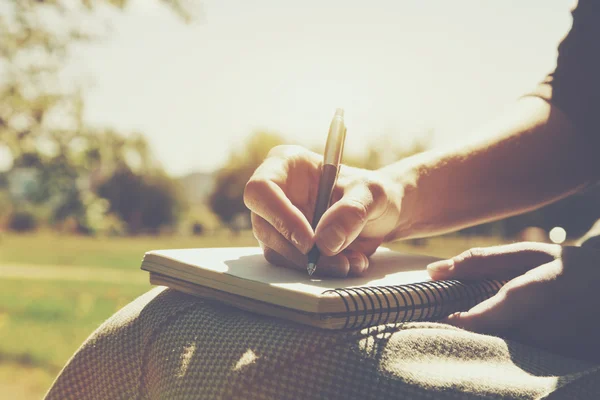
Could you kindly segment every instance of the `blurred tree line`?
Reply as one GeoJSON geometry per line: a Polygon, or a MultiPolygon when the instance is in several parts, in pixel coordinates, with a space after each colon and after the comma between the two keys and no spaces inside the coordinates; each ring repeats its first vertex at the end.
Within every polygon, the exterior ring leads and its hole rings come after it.
{"type": "MultiPolygon", "coordinates": [[[[99,35],[89,28],[97,17],[96,11],[99,6],[113,6],[121,10],[127,6],[129,0],[12,0],[0,6],[0,167],[0,217],[3,213],[8,226],[16,231],[34,228],[38,220],[44,220],[56,227],[70,225],[69,229],[87,233],[109,229],[126,233],[156,232],[162,227],[174,224],[184,205],[177,186],[152,158],[147,143],[141,134],[124,134],[108,129],[94,129],[83,122],[84,106],[80,87],[66,87],[60,80],[60,75],[75,44],[95,39],[99,35]]],[[[192,20],[195,0],[160,0],[186,22],[192,20]]]]}

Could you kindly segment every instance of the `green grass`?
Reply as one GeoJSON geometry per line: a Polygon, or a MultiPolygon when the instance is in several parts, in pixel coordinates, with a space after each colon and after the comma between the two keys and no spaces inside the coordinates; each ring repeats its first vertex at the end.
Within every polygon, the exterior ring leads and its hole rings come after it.
{"type": "MultiPolygon", "coordinates": [[[[104,237],[98,238],[60,235],[48,233],[29,235],[8,235],[0,236],[0,265],[19,264],[62,266],[84,266],[138,270],[144,252],[154,249],[202,247],[222,247],[255,246],[256,242],[250,231],[235,236],[225,231],[217,234],[200,237],[175,236],[161,237],[104,237]]],[[[422,252],[441,257],[449,257],[474,246],[485,246],[500,243],[499,239],[493,238],[438,237],[427,240],[424,246],[415,246],[408,242],[394,243],[387,245],[391,248],[413,252],[422,252]]]]}
{"type": "Polygon", "coordinates": [[[199,237],[176,236],[160,237],[100,237],[66,236],[50,233],[45,233],[29,235],[8,235],[0,236],[0,265],[16,263],[21,264],[75,266],[87,266],[132,269],[138,269],[144,252],[155,249],[201,247],[223,247],[252,246],[256,244],[251,232],[244,232],[237,236],[232,235],[227,232],[222,232],[214,235],[199,237]]]}
{"type": "Polygon", "coordinates": [[[3,279],[0,283],[0,301],[2,313],[2,321],[0,329],[0,359],[47,367],[57,372],[77,345],[81,343],[102,321],[136,297],[149,289],[149,284],[122,284],[118,285],[92,282],[46,281],[15,279],[3,279]]]}
{"type": "MultiPolygon", "coordinates": [[[[135,298],[149,289],[149,283],[118,284],[89,282],[18,279],[9,278],[0,280],[0,365],[12,365],[27,370],[36,369],[47,386],[43,387],[36,381],[22,381],[27,385],[33,385],[41,390],[36,397],[40,397],[68,359],[82,342],[108,317],[135,298]]],[[[11,370],[0,369],[0,389],[14,380],[11,370]]]]}
{"type": "MultiPolygon", "coordinates": [[[[20,399],[41,398],[65,363],[82,342],[105,320],[116,311],[150,288],[145,273],[138,269],[144,252],[152,249],[229,246],[252,246],[257,244],[249,231],[237,236],[224,233],[201,237],[86,238],[43,233],[31,235],[4,235],[0,237],[0,267],[23,272],[14,277],[1,276],[0,281],[0,392],[3,398],[20,399]],[[117,277],[113,283],[104,280],[109,273],[117,277]]],[[[474,246],[485,246],[499,243],[497,239],[445,237],[428,240],[424,245],[414,246],[409,243],[396,243],[389,246],[395,249],[448,257],[474,246]]]]}
{"type": "Polygon", "coordinates": [[[215,235],[200,237],[174,237],[94,238],[41,233],[30,235],[0,235],[0,268],[22,271],[23,277],[0,277],[0,393],[2,398],[21,399],[38,399],[42,397],[62,367],[78,347],[98,326],[115,312],[151,288],[145,272],[139,270],[142,255],[149,250],[163,248],[234,246],[251,246],[256,244],[250,232],[234,236],[225,232],[215,235]],[[119,273],[126,279],[116,279],[115,283],[103,282],[109,270],[113,273],[119,273]]]}

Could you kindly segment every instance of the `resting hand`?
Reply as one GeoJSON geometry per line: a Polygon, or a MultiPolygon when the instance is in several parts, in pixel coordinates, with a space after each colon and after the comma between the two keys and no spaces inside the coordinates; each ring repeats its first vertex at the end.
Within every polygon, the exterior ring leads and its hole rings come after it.
{"type": "Polygon", "coordinates": [[[568,247],[539,243],[517,243],[509,245],[470,250],[451,259],[432,264],[427,268],[433,279],[511,279],[508,283],[494,296],[466,311],[450,315],[444,322],[475,332],[495,334],[571,356],[600,360],[600,321],[598,310],[600,303],[598,292],[600,285],[600,250],[583,247],[568,247]]]}
{"type": "Polygon", "coordinates": [[[244,193],[244,202],[251,211],[253,232],[263,249],[266,259],[273,264],[302,269],[306,269],[307,255],[315,242],[323,254],[319,261],[317,271],[322,274],[334,276],[361,275],[368,267],[368,258],[395,227],[398,219],[400,193],[392,192],[398,189],[380,172],[342,166],[332,196],[332,206],[325,212],[314,232],[311,226],[320,175],[322,156],[298,146],[279,146],[271,150],[267,158],[255,172],[247,184],[244,193]]]}

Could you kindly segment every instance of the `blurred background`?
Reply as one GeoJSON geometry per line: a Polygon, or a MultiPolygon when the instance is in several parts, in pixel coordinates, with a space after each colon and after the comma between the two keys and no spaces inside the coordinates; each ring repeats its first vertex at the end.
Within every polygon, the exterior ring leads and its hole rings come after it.
{"type": "MultiPolygon", "coordinates": [[[[0,4],[0,392],[3,398],[40,398],[75,349],[102,321],[150,287],[138,266],[145,251],[159,248],[255,245],[242,195],[246,181],[273,145],[296,143],[320,152],[335,108],[345,108],[348,127],[345,163],[372,169],[422,151],[451,145],[477,136],[478,129],[538,83],[555,66],[556,46],[570,27],[572,0],[486,1],[475,0],[395,1],[305,0],[301,2],[220,0],[3,0],[0,4]]],[[[598,218],[599,189],[595,188],[534,212],[471,228],[446,236],[391,244],[395,248],[449,257],[473,246],[524,240],[568,242],[584,234],[598,218]]]]}

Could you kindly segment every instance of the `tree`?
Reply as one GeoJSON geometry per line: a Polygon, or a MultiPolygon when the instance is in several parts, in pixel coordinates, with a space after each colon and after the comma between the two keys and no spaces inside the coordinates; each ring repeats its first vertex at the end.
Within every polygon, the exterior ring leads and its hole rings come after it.
{"type": "Polygon", "coordinates": [[[265,158],[270,150],[274,147],[284,143],[283,138],[277,134],[268,132],[256,132],[250,136],[241,149],[237,149],[232,152],[226,165],[217,172],[213,191],[209,199],[209,204],[212,210],[220,219],[224,223],[234,228],[232,224],[238,215],[250,214],[243,202],[243,194],[245,185],[255,170],[265,158]]]}
{"type": "MultiPolygon", "coordinates": [[[[147,144],[141,135],[126,136],[110,130],[95,130],[85,125],[83,118],[82,90],[79,86],[65,87],[59,82],[59,74],[67,61],[74,44],[95,39],[98,35],[81,22],[100,18],[96,11],[98,6],[105,4],[124,9],[129,0],[11,0],[0,9],[0,147],[7,149],[12,160],[12,168],[26,169],[34,175],[37,183],[25,198],[12,198],[13,208],[23,207],[23,200],[53,208],[52,215],[55,220],[61,220],[69,216],[75,216],[81,224],[85,225],[86,206],[95,202],[92,188],[82,184],[100,173],[108,175],[124,165],[141,173],[155,173],[158,169],[151,157],[147,144]]],[[[197,0],[159,0],[186,22],[191,21],[199,4],[197,0]]],[[[2,176],[5,182],[10,171],[2,176]]]]}
{"type": "Polygon", "coordinates": [[[110,205],[108,212],[118,215],[127,226],[128,233],[132,234],[149,233],[156,234],[164,227],[173,225],[177,220],[178,215],[182,210],[183,206],[180,189],[173,180],[166,176],[158,174],[150,175],[138,175],[126,166],[122,166],[108,179],[98,186],[98,195],[107,200],[110,205]]]}
{"type": "MultiPolygon", "coordinates": [[[[96,35],[81,24],[82,17],[94,16],[95,9],[103,3],[123,9],[129,0],[82,0],[78,1],[50,0],[14,0],[0,10],[0,71],[5,78],[0,81],[0,139],[10,150],[15,160],[25,153],[39,151],[41,145],[63,154],[68,150],[69,143],[80,133],[82,125],[81,116],[82,105],[80,87],[65,88],[60,84],[58,75],[67,60],[73,44],[94,39],[96,35]],[[58,113],[67,121],[59,126],[49,120],[58,113]],[[54,20],[54,24],[48,24],[49,20],[54,20]]],[[[188,23],[192,18],[195,0],[160,0],[188,23]]]]}

